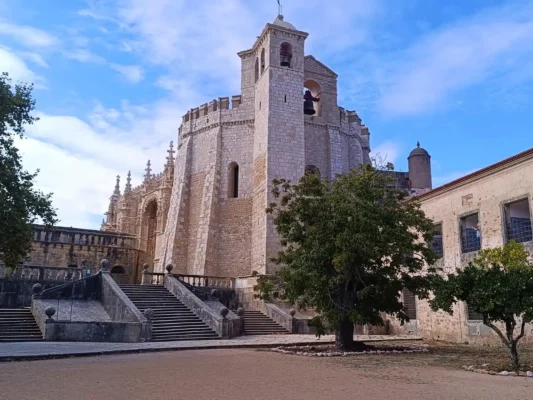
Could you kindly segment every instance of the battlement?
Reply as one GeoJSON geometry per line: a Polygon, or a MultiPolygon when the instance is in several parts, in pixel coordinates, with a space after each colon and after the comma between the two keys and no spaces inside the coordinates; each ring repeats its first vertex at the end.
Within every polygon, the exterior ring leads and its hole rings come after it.
{"type": "Polygon", "coordinates": [[[226,110],[238,109],[242,102],[242,98],[241,95],[233,95],[230,102],[230,97],[223,97],[215,99],[208,103],[203,104],[198,107],[192,109],[185,114],[182,118],[182,124],[202,117],[207,116],[211,113],[220,112],[226,110]]]}
{"type": "Polygon", "coordinates": [[[361,119],[358,115],[356,111],[350,111],[346,110],[342,107],[338,107],[339,109],[341,122],[354,123],[358,123],[356,124],[361,125],[362,120],[361,119]]]}

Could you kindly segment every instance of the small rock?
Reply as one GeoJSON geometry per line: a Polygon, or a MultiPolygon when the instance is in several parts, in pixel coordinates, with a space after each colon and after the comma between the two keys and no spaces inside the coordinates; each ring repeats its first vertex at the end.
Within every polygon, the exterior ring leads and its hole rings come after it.
{"type": "Polygon", "coordinates": [[[511,376],[517,376],[517,373],[513,371],[511,372],[509,372],[508,375],[511,376]]]}
{"type": "Polygon", "coordinates": [[[486,364],[482,364],[481,367],[485,367],[483,368],[489,367],[489,364],[485,363],[486,364]]]}
{"type": "Polygon", "coordinates": [[[498,374],[504,376],[508,376],[509,374],[509,372],[507,371],[502,371],[498,374]]]}
{"type": "Polygon", "coordinates": [[[533,377],[533,371],[527,371],[526,374],[527,377],[533,377]]]}

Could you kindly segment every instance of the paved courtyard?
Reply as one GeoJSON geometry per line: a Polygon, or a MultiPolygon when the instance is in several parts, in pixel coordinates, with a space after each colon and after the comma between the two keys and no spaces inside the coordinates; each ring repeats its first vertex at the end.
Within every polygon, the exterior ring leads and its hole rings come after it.
{"type": "MultiPolygon", "coordinates": [[[[334,342],[334,336],[328,335],[318,338],[314,335],[266,335],[264,336],[243,336],[234,338],[230,340],[200,340],[172,342],[120,343],[95,343],[73,342],[36,342],[2,343],[0,347],[0,361],[24,359],[35,359],[90,355],[94,355],[175,350],[226,348],[236,348],[269,347],[281,345],[300,344],[326,344],[334,342]]],[[[366,335],[356,335],[354,339],[367,342],[386,341],[399,341],[417,338],[414,336],[400,335],[396,336],[366,335]]]]}
{"type": "Polygon", "coordinates": [[[412,355],[403,359],[404,355],[374,356],[372,361],[364,356],[345,358],[324,358],[293,356],[251,349],[221,349],[105,356],[85,358],[4,363],[0,363],[0,400],[84,400],[103,399],[126,400],[251,399],[255,400],[342,399],[397,399],[401,398],[438,400],[499,399],[531,399],[533,379],[482,375],[451,368],[428,365],[423,355],[418,359],[412,355]]]}

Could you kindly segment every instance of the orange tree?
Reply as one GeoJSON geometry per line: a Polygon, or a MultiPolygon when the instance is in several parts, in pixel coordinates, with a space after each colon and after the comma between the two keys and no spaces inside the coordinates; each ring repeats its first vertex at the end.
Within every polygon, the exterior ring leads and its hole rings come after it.
{"type": "Polygon", "coordinates": [[[533,266],[529,260],[529,256],[521,244],[511,241],[500,247],[483,250],[479,253],[475,260],[462,270],[443,276],[435,277],[433,284],[434,298],[429,302],[433,310],[440,309],[452,314],[454,304],[459,301],[467,302],[469,308],[482,315],[484,324],[492,329],[501,340],[508,350],[513,368],[519,369],[518,343],[525,333],[525,324],[533,322],[533,266]]]}

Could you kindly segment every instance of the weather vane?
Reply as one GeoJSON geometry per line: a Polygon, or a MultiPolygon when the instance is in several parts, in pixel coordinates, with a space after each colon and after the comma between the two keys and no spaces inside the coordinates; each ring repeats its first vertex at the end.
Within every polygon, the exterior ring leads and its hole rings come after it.
{"type": "Polygon", "coordinates": [[[282,5],[280,0],[277,0],[278,6],[278,15],[280,15],[281,17],[282,13],[282,5]]]}

